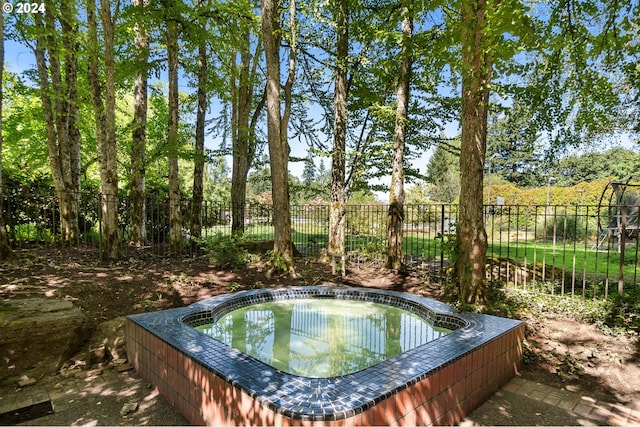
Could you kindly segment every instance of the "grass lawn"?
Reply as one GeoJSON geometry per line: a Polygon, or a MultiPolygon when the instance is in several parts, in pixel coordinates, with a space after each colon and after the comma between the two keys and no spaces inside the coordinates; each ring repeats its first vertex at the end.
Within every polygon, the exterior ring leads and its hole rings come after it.
{"type": "MultiPolygon", "coordinates": [[[[543,264],[548,268],[553,267],[572,275],[576,281],[597,282],[608,280],[612,283],[617,283],[620,270],[620,254],[614,249],[596,251],[591,243],[579,242],[539,242],[521,239],[517,241],[490,241],[487,253],[489,257],[507,258],[524,266],[538,265],[540,270],[543,264]]],[[[404,254],[427,259],[439,259],[444,250],[444,258],[448,258],[449,237],[445,235],[444,242],[432,234],[407,232],[403,239],[404,254]]],[[[298,224],[294,222],[292,239],[296,245],[311,248],[327,248],[328,236],[322,227],[314,227],[310,224],[298,224]]],[[[346,246],[348,251],[359,251],[383,257],[386,249],[385,236],[353,235],[346,236],[346,246]]],[[[628,247],[624,257],[623,268],[624,282],[628,284],[636,284],[640,275],[637,260],[638,254],[635,247],[628,247]]],[[[249,224],[245,233],[253,240],[262,240],[273,239],[273,226],[266,224],[249,224]]],[[[230,226],[211,227],[207,232],[212,235],[216,233],[230,233],[230,226]]]]}

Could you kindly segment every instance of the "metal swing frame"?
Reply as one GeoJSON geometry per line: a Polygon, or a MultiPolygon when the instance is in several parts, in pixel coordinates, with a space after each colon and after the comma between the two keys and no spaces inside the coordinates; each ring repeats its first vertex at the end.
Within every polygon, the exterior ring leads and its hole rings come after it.
{"type": "Polygon", "coordinates": [[[618,251],[622,251],[627,238],[636,239],[638,238],[640,206],[626,204],[624,200],[624,195],[629,187],[635,187],[640,188],[640,183],[631,182],[631,176],[624,180],[610,181],[604,188],[598,204],[598,218],[599,236],[596,245],[596,249],[600,250],[607,241],[607,248],[617,241],[618,251]],[[605,219],[602,214],[603,208],[607,208],[607,214],[608,223],[604,223],[605,219]],[[605,200],[608,193],[608,200],[605,200]]]}

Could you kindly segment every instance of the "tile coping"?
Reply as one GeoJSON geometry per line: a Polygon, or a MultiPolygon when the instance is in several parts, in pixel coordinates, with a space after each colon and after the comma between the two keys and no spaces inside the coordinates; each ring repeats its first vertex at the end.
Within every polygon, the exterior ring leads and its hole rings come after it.
{"type": "Polygon", "coordinates": [[[474,350],[519,326],[521,321],[473,313],[461,312],[441,302],[411,294],[377,289],[323,286],[252,290],[218,296],[180,308],[128,316],[130,320],[172,346],[229,383],[240,388],[262,405],[286,417],[314,421],[330,421],[352,417],[425,378],[474,350]],[[341,298],[384,303],[400,307],[424,317],[436,325],[454,329],[451,333],[362,370],[347,375],[328,378],[307,378],[282,372],[211,337],[197,331],[193,326],[214,320],[236,308],[271,300],[314,297],[319,298],[341,298]]]}

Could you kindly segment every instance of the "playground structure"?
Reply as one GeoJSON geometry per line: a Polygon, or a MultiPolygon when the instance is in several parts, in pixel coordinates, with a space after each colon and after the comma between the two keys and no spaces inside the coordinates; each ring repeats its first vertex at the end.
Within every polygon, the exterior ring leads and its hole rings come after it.
{"type": "Polygon", "coordinates": [[[606,247],[610,248],[615,245],[617,248],[618,252],[624,252],[625,245],[629,239],[638,239],[640,204],[640,182],[633,182],[631,176],[624,180],[611,181],[604,187],[598,206],[598,215],[599,237],[597,243],[597,249],[603,248],[606,242],[606,247]]]}

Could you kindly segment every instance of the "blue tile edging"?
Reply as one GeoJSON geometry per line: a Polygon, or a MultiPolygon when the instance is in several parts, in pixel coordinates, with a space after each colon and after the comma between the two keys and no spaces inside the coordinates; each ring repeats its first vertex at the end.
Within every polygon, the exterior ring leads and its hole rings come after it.
{"type": "Polygon", "coordinates": [[[253,290],[218,296],[192,304],[186,307],[128,316],[130,320],[173,347],[229,383],[240,388],[262,405],[288,418],[316,421],[332,421],[354,416],[427,377],[475,349],[520,326],[521,321],[474,313],[460,312],[441,302],[408,293],[366,288],[311,286],[253,290]],[[211,337],[197,331],[193,326],[218,318],[233,309],[265,301],[292,298],[340,298],[385,303],[398,306],[429,319],[436,325],[456,329],[451,333],[365,369],[348,375],[328,378],[306,378],[282,372],[211,337]]]}

